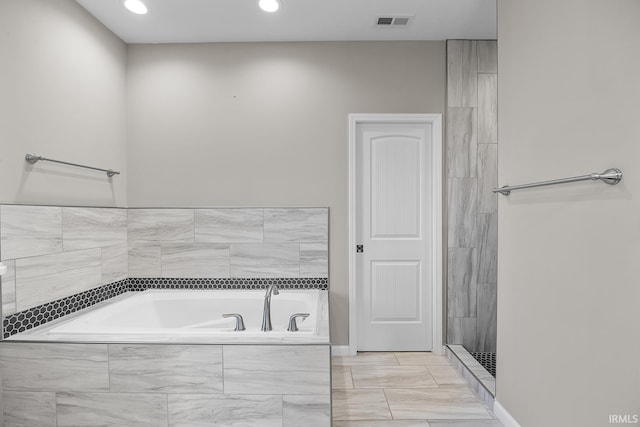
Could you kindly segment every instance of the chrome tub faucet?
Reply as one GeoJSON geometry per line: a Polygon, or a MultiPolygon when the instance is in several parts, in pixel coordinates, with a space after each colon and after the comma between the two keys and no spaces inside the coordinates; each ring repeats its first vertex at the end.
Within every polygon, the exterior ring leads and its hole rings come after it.
{"type": "Polygon", "coordinates": [[[279,294],[279,287],[275,284],[271,284],[267,289],[264,300],[263,317],[261,331],[271,331],[272,329],[271,318],[270,314],[271,308],[271,298],[272,294],[277,295],[279,294]]]}

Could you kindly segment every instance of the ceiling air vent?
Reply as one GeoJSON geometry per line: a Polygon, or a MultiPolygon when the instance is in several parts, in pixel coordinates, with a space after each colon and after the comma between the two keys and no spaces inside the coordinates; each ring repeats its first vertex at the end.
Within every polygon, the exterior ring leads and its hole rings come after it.
{"type": "Polygon", "coordinates": [[[392,17],[379,17],[377,23],[377,25],[381,26],[385,26],[392,25],[394,18],[392,17]]]}
{"type": "Polygon", "coordinates": [[[377,18],[377,22],[376,25],[382,27],[406,27],[410,22],[412,16],[382,16],[377,18]]]}

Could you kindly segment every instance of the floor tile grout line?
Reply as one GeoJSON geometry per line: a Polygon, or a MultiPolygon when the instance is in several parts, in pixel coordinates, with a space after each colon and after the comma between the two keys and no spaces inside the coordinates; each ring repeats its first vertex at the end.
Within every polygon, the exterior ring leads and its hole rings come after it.
{"type": "Polygon", "coordinates": [[[351,387],[354,391],[356,389],[355,382],[353,378],[353,370],[352,372],[351,366],[348,367],[349,371],[349,375],[351,379],[351,387]]]}
{"type": "Polygon", "coordinates": [[[387,397],[386,392],[384,388],[381,389],[385,398],[385,400],[390,417],[391,415],[391,420],[395,420],[395,416],[394,418],[393,413],[391,410],[389,402],[387,397]]]}

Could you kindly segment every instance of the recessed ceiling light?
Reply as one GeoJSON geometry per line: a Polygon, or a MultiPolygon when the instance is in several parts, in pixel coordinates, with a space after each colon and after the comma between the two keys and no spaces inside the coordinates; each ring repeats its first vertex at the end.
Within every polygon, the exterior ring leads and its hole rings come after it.
{"type": "Polygon", "coordinates": [[[125,0],[124,5],[127,9],[133,13],[141,15],[145,14],[149,11],[147,7],[142,1],[138,0],[125,0]]]}
{"type": "Polygon", "coordinates": [[[259,0],[258,4],[261,9],[266,12],[271,12],[269,13],[276,12],[280,7],[280,1],[278,0],[259,0]]]}

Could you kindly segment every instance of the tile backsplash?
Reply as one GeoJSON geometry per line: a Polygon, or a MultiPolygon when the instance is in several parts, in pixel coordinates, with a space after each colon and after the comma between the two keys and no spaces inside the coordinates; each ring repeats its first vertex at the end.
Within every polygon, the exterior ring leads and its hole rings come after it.
{"type": "Polygon", "coordinates": [[[10,269],[2,279],[2,315],[5,316],[127,278],[328,278],[328,208],[112,208],[0,205],[0,258],[10,269]]]}

